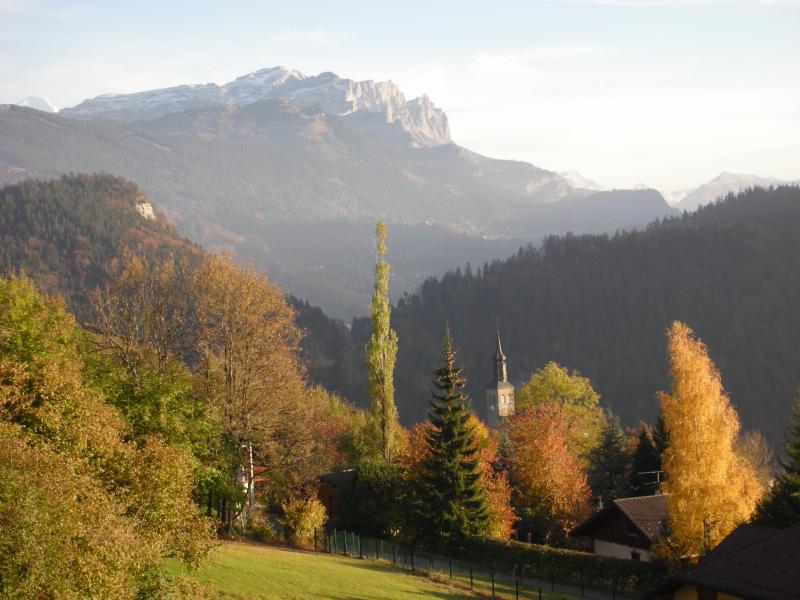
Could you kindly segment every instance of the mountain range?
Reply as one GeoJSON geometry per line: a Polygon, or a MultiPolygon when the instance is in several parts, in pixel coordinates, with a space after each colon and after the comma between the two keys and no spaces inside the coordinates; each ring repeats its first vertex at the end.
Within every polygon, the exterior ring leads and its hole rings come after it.
{"type": "Polygon", "coordinates": [[[190,85],[133,94],[100,96],[54,114],[9,105],[0,107],[0,183],[14,183],[29,177],[53,177],[72,172],[101,172],[124,176],[138,184],[182,234],[210,249],[229,248],[238,258],[258,264],[295,294],[344,319],[366,312],[371,290],[371,231],[376,220],[385,219],[390,226],[390,259],[396,262],[392,285],[395,300],[427,278],[460,263],[482,264],[507,255],[528,242],[538,243],[548,234],[609,231],[641,225],[675,212],[658,194],[645,190],[624,194],[605,192],[597,197],[594,184],[526,163],[488,158],[452,142],[446,115],[424,96],[407,101],[399,88],[391,82],[352,81],[327,72],[311,77],[281,67],[254,72],[226,84],[190,85]]]}

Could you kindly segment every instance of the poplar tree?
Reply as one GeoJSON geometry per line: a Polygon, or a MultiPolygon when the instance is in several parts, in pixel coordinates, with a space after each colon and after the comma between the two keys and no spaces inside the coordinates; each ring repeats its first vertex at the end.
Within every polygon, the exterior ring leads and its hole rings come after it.
{"type": "Polygon", "coordinates": [[[366,346],[366,358],[368,369],[368,389],[371,400],[369,411],[367,443],[366,453],[380,456],[387,461],[391,461],[401,443],[397,410],[394,400],[394,384],[393,377],[397,351],[397,336],[390,324],[391,309],[388,297],[390,267],[384,258],[386,250],[386,228],[383,221],[379,221],[375,229],[376,248],[375,283],[371,309],[372,334],[366,346]]]}
{"type": "Polygon", "coordinates": [[[443,364],[435,373],[435,385],[437,389],[430,404],[429,417],[431,426],[426,437],[427,455],[423,463],[420,485],[419,509],[423,536],[436,540],[455,542],[467,536],[484,533],[488,527],[489,519],[484,489],[481,485],[481,476],[478,458],[478,442],[475,428],[471,426],[468,399],[463,390],[465,383],[461,368],[455,366],[456,356],[451,337],[448,330],[445,335],[442,357],[443,364]]]}
{"type": "Polygon", "coordinates": [[[664,546],[667,552],[678,557],[694,559],[716,546],[731,530],[751,517],[761,492],[760,486],[753,471],[735,451],[735,444],[740,425],[737,415],[722,387],[720,376],[709,356],[705,344],[694,337],[691,328],[677,321],[670,327],[668,346],[672,391],[659,393],[662,414],[669,443],[663,453],[662,462],[666,477],[664,488],[670,525],[670,535],[664,546]]]}
{"type": "Polygon", "coordinates": [[[791,418],[790,426],[786,442],[785,455],[781,462],[782,471],[777,477],[769,494],[762,499],[757,508],[755,523],[778,528],[783,528],[800,524],[800,389],[798,391],[791,418]]]}

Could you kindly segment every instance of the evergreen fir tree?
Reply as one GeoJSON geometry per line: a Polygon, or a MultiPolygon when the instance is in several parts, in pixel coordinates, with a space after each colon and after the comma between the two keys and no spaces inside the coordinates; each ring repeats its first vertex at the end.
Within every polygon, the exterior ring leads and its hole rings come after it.
{"type": "Polygon", "coordinates": [[[630,493],[634,496],[645,496],[657,494],[659,490],[660,471],[662,471],[661,460],[661,455],[666,445],[666,435],[664,427],[663,419],[660,415],[654,427],[643,423],[641,424],[638,442],[632,458],[632,465],[629,479],[630,493]]]}
{"type": "Polygon", "coordinates": [[[600,444],[590,453],[590,465],[588,473],[588,480],[594,497],[598,503],[606,504],[614,499],[628,497],[630,490],[628,473],[629,455],[625,447],[625,438],[618,418],[609,411],[606,417],[606,424],[602,432],[600,444]]]}
{"type": "Polygon", "coordinates": [[[770,492],[759,503],[754,521],[759,524],[779,528],[783,528],[800,524],[800,389],[795,401],[785,448],[785,456],[781,461],[782,472],[777,477],[770,492]]]}
{"type": "Polygon", "coordinates": [[[437,389],[430,404],[429,417],[432,426],[426,441],[428,448],[428,456],[424,463],[420,484],[419,518],[422,536],[432,541],[456,542],[464,537],[483,533],[488,523],[488,514],[476,458],[477,442],[473,428],[469,427],[468,399],[463,392],[465,381],[462,375],[462,369],[455,366],[456,357],[451,336],[447,330],[442,353],[443,366],[435,372],[435,385],[437,389]]]}

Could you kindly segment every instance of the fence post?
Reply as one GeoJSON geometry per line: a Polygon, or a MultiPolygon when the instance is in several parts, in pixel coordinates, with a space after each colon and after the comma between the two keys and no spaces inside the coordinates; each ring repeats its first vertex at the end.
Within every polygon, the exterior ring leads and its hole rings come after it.
{"type": "Polygon", "coordinates": [[[552,567],[551,566],[550,573],[551,591],[554,591],[554,572],[552,567]]]}
{"type": "Polygon", "coordinates": [[[318,549],[317,544],[317,529],[315,526],[314,531],[314,549],[315,553],[318,549]]]}
{"type": "Polygon", "coordinates": [[[491,578],[492,598],[494,599],[496,598],[495,589],[495,575],[493,567],[491,569],[490,567],[491,574],[491,578]]]}
{"type": "Polygon", "coordinates": [[[585,597],[584,590],[584,573],[582,568],[581,573],[580,579],[581,591],[581,597],[585,597]]]}
{"type": "Polygon", "coordinates": [[[359,554],[359,558],[362,559],[364,558],[362,545],[362,541],[360,535],[358,537],[358,544],[359,554]]]}
{"type": "Polygon", "coordinates": [[[470,588],[471,590],[474,589],[473,576],[473,567],[471,561],[469,564],[470,588]]]}
{"type": "Polygon", "coordinates": [[[414,546],[411,546],[410,550],[411,568],[412,571],[415,571],[414,554],[414,546]]]}
{"type": "Polygon", "coordinates": [[[332,554],[336,554],[338,550],[337,545],[338,547],[337,531],[334,527],[333,533],[333,537],[332,554]]]}
{"type": "Polygon", "coordinates": [[[378,550],[378,555],[377,560],[380,560],[380,558],[382,554],[382,547],[383,541],[384,540],[380,539],[376,542],[376,546],[378,550]]]}
{"type": "Polygon", "coordinates": [[[515,580],[515,600],[519,600],[519,578],[518,576],[515,580]]]}
{"type": "Polygon", "coordinates": [[[345,556],[349,555],[348,554],[347,533],[345,529],[343,537],[343,555],[345,556]]]}
{"type": "Polygon", "coordinates": [[[542,600],[542,590],[540,586],[538,589],[538,600],[542,600]]]}
{"type": "Polygon", "coordinates": [[[612,600],[616,600],[616,596],[617,578],[615,575],[612,579],[612,600]]]}
{"type": "Polygon", "coordinates": [[[452,558],[450,557],[448,557],[449,574],[449,578],[451,579],[453,578],[452,563],[452,558]]]}
{"type": "Polygon", "coordinates": [[[393,566],[397,567],[396,566],[396,544],[393,540],[392,545],[392,556],[393,566]]]}

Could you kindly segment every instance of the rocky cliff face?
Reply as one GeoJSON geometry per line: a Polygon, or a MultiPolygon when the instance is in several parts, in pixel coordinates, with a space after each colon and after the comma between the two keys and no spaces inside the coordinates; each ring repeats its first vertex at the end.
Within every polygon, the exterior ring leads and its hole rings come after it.
{"type": "Polygon", "coordinates": [[[378,124],[388,125],[390,130],[401,129],[407,144],[416,147],[428,147],[451,143],[447,117],[441,109],[435,107],[426,95],[407,101],[399,87],[392,82],[356,81],[339,77],[331,71],[308,77],[299,72],[281,67],[275,67],[254,72],[221,86],[215,84],[185,85],[131,94],[108,94],[84,101],[75,107],[61,110],[64,116],[85,119],[108,118],[131,122],[150,120],[172,113],[209,106],[229,104],[241,106],[268,99],[290,99],[297,102],[318,104],[324,112],[341,117],[366,112],[373,118],[353,121],[368,123],[371,128],[378,124]]]}

